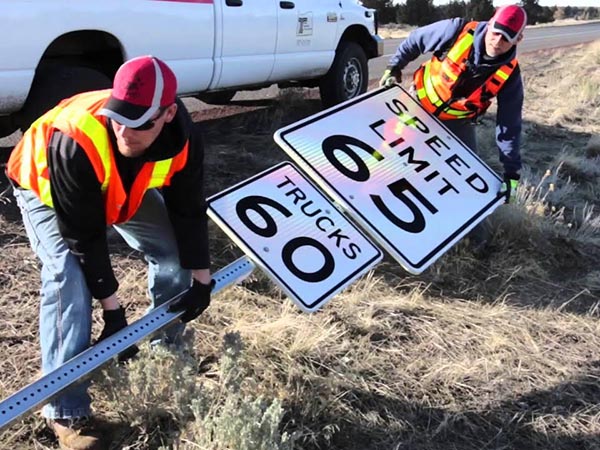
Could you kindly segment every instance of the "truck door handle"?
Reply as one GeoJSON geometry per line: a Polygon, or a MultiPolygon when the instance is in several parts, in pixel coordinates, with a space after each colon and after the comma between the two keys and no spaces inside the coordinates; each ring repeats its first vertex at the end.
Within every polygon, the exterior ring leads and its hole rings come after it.
{"type": "Polygon", "coordinates": [[[280,1],[280,7],[283,9],[294,9],[295,5],[294,2],[288,1],[280,1]]]}
{"type": "Polygon", "coordinates": [[[226,0],[226,5],[232,7],[238,7],[243,5],[243,0],[226,0]]]}

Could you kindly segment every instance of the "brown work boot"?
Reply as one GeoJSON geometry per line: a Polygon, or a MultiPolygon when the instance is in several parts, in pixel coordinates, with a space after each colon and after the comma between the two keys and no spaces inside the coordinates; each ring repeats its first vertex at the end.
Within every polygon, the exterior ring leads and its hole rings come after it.
{"type": "Polygon", "coordinates": [[[75,419],[59,419],[47,420],[48,425],[54,432],[58,440],[61,450],[105,450],[109,447],[103,441],[101,433],[92,419],[88,418],[79,418],[75,419]]]}

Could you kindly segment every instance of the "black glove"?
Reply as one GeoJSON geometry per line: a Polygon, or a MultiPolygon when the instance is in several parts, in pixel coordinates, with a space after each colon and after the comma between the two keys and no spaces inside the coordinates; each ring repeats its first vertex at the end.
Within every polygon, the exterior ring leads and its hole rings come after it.
{"type": "Polygon", "coordinates": [[[194,279],[192,285],[187,292],[169,306],[168,312],[186,311],[180,316],[181,322],[186,323],[194,319],[207,309],[210,304],[211,297],[210,296],[211,292],[215,285],[215,281],[211,280],[209,284],[203,284],[194,279]]]}
{"type": "Polygon", "coordinates": [[[388,66],[385,70],[379,82],[379,87],[387,86],[400,83],[402,78],[401,70],[394,66],[388,66]]]}
{"type": "MultiPolygon", "coordinates": [[[[96,343],[97,344],[122,329],[128,326],[128,323],[125,316],[125,311],[121,306],[119,309],[113,310],[104,310],[103,313],[104,327],[96,343]]],[[[133,357],[139,352],[139,348],[135,344],[118,354],[118,361],[123,362],[133,357]]]]}

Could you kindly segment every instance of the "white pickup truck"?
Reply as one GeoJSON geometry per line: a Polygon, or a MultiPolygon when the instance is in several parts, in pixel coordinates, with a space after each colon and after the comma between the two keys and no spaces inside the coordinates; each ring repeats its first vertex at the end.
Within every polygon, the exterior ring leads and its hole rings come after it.
{"type": "Polygon", "coordinates": [[[18,129],[26,129],[31,122],[61,99],[82,91],[108,87],[120,63],[137,55],[152,54],[166,61],[178,76],[180,96],[196,96],[207,103],[227,103],[238,90],[257,89],[271,85],[319,87],[324,106],[330,106],[365,92],[368,81],[368,59],[383,54],[383,41],[377,36],[375,11],[362,7],[358,0],[1,0],[0,5],[0,28],[3,32],[0,42],[0,136],[5,136],[18,129]]]}

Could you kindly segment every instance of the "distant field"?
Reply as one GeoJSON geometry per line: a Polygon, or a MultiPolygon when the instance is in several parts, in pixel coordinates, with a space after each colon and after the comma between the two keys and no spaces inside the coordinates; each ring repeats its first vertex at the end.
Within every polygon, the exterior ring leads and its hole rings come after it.
{"type": "MultiPolygon", "coordinates": [[[[143,347],[140,357],[126,368],[111,365],[95,376],[92,391],[96,413],[107,421],[106,433],[114,438],[113,449],[304,450],[588,450],[600,449],[600,188],[600,42],[568,48],[527,54],[521,61],[526,88],[523,140],[524,169],[516,204],[503,206],[491,216],[493,235],[489,250],[477,255],[462,241],[420,276],[409,275],[389,258],[315,314],[303,314],[261,272],[216,296],[208,311],[189,326],[188,345],[182,350],[143,347]]],[[[274,100],[234,102],[231,106],[193,114],[206,133],[208,194],[214,194],[287,158],[271,137],[278,128],[320,111],[313,91],[287,90],[274,100]]],[[[37,329],[39,271],[5,178],[0,176],[0,308],[0,399],[38,378],[40,366],[37,329]]],[[[114,236],[110,244],[128,316],[134,320],[147,308],[145,262],[114,236]]],[[[0,432],[1,449],[52,449],[57,444],[36,413],[0,432]]],[[[242,252],[212,223],[211,244],[215,269],[233,261],[242,252]]],[[[483,160],[500,171],[494,140],[494,111],[489,112],[477,129],[483,160]]],[[[101,330],[100,310],[95,310],[94,332],[101,330]]]]}
{"type": "MultiPolygon", "coordinates": [[[[404,38],[416,27],[404,24],[386,24],[380,26],[378,32],[379,36],[385,39],[392,38],[394,39],[399,38],[404,38]]],[[[562,20],[557,20],[553,22],[545,24],[530,25],[526,28],[540,27],[572,25],[591,22],[572,19],[564,19],[562,20]]],[[[592,22],[598,22],[596,21],[590,21],[592,22]]]]}

